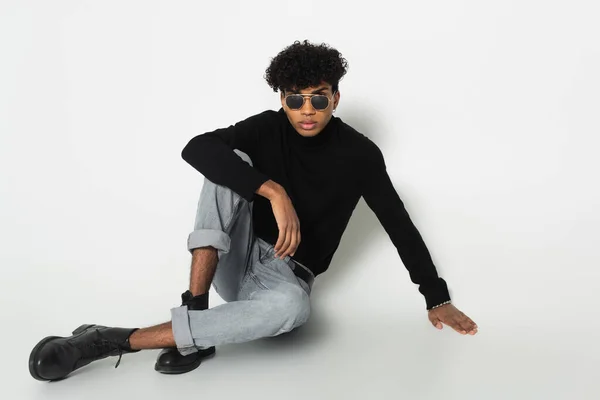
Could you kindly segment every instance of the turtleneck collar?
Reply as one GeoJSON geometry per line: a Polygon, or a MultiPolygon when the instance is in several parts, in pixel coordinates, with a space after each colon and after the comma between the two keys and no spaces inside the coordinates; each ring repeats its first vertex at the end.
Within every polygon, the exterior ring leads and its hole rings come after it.
{"type": "Polygon", "coordinates": [[[338,121],[337,117],[333,116],[322,131],[315,136],[310,137],[306,137],[297,132],[293,125],[290,122],[282,106],[278,112],[284,120],[286,128],[285,131],[291,142],[295,145],[310,147],[320,146],[325,144],[329,141],[335,130],[338,121]]]}

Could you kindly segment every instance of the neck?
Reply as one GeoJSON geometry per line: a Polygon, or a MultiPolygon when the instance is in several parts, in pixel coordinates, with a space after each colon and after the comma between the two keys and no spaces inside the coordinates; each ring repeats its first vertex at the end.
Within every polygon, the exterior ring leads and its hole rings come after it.
{"type": "Polygon", "coordinates": [[[313,136],[304,136],[298,132],[290,122],[282,107],[279,112],[287,123],[286,126],[286,134],[288,135],[290,142],[295,145],[309,147],[321,146],[327,143],[335,130],[335,126],[337,122],[336,117],[332,116],[324,128],[317,134],[313,136]]]}

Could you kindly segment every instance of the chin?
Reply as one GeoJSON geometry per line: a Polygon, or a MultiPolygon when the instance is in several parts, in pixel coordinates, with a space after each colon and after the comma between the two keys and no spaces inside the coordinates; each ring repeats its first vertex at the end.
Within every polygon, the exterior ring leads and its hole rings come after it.
{"type": "Polygon", "coordinates": [[[307,137],[311,137],[315,136],[319,134],[321,130],[313,130],[307,131],[300,128],[300,129],[296,131],[302,135],[302,136],[307,137]]]}

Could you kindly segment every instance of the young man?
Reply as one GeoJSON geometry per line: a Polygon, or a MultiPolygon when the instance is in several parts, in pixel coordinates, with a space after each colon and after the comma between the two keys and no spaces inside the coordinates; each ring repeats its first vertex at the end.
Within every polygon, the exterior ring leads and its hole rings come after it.
{"type": "Polygon", "coordinates": [[[451,304],[446,282],[439,276],[419,232],[413,224],[387,173],[383,155],[376,144],[333,115],[340,101],[339,82],[347,70],[347,62],[338,51],[324,44],[318,45],[296,42],[279,53],[267,68],[265,78],[275,92],[280,91],[282,108],[278,111],[265,111],[230,126],[193,137],[182,151],[182,157],[205,177],[198,205],[194,229],[189,235],[187,244],[192,256],[190,287],[182,296],[182,306],[171,309],[172,321],[144,329],[82,325],[69,337],[50,336],[40,341],[31,352],[29,366],[31,375],[38,380],[60,379],[90,362],[110,356],[123,354],[146,349],[163,348],[154,366],[161,373],[183,373],[195,369],[202,359],[215,353],[215,346],[242,342],[289,332],[307,321],[310,313],[310,294],[315,276],[327,270],[349,220],[361,196],[376,215],[395,246],[414,283],[425,297],[429,320],[440,330],[445,323],[462,334],[476,334],[477,328],[474,322],[451,304]],[[208,299],[210,284],[227,303],[208,309],[208,299]]]}

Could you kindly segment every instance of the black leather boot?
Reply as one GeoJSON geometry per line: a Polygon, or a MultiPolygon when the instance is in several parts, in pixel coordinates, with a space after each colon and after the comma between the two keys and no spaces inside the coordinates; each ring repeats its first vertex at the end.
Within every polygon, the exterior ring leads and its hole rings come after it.
{"type": "Polygon", "coordinates": [[[73,335],[69,337],[50,336],[43,339],[33,348],[29,360],[29,370],[33,378],[43,381],[57,380],[64,378],[72,372],[94,361],[111,356],[120,355],[115,368],[119,365],[122,354],[136,352],[140,350],[132,350],[129,343],[129,336],[138,328],[115,328],[88,324],[81,326],[73,331],[73,335]]]}
{"type": "MultiPolygon", "coordinates": [[[[215,354],[215,347],[213,346],[206,349],[198,349],[198,351],[185,356],[181,355],[176,347],[163,349],[158,356],[155,365],[155,370],[162,373],[169,374],[179,374],[189,372],[198,367],[201,363],[202,359],[215,354]]],[[[208,309],[209,292],[194,297],[189,290],[182,294],[182,305],[187,305],[189,310],[204,310],[208,309]]]]}

